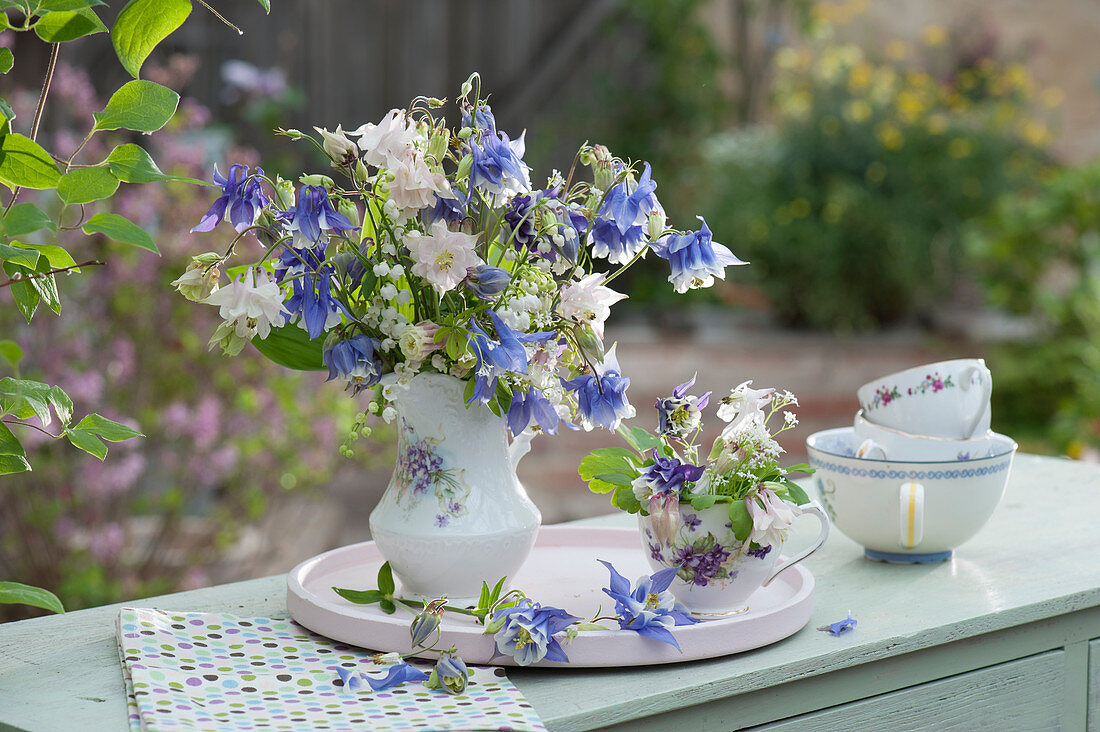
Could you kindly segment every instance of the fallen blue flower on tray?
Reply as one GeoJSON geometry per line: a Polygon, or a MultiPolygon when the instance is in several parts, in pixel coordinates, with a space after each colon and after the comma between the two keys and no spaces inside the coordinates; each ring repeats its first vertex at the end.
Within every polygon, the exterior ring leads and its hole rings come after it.
{"type": "Polygon", "coordinates": [[[852,617],[849,610],[847,618],[830,624],[818,627],[819,631],[827,632],[834,636],[838,636],[855,628],[857,624],[857,620],[852,617]]]}

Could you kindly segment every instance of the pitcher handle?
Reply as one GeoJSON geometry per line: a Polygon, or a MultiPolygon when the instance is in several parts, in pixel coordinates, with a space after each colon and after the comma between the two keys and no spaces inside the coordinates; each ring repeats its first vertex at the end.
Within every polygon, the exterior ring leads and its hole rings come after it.
{"type": "Polygon", "coordinates": [[[992,381],[990,370],[984,364],[980,366],[970,366],[963,374],[961,378],[961,386],[965,391],[973,385],[973,381],[977,378],[982,390],[982,395],[979,408],[967,423],[964,439],[970,439],[974,437],[974,433],[985,414],[990,408],[992,381]]]}
{"type": "Polygon", "coordinates": [[[508,446],[508,457],[512,471],[515,471],[521,459],[531,451],[531,442],[534,437],[535,432],[531,430],[525,430],[513,438],[508,446]]]}
{"type": "Polygon", "coordinates": [[[803,515],[809,514],[818,518],[821,524],[821,529],[816,541],[807,549],[778,566],[767,579],[760,586],[766,586],[780,573],[801,561],[821,547],[825,542],[829,534],[830,524],[828,517],[820,507],[814,504],[808,504],[800,507],[803,515]]]}
{"type": "Polygon", "coordinates": [[[908,482],[900,485],[899,500],[899,545],[905,549],[913,549],[923,540],[924,486],[915,482],[908,482]]]}

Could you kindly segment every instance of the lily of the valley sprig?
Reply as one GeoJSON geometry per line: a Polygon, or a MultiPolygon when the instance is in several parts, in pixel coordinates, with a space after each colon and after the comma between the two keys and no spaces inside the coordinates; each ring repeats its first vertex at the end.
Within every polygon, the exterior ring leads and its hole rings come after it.
{"type": "MultiPolygon", "coordinates": [[[[466,382],[465,401],[505,416],[514,435],[528,429],[554,434],[562,423],[613,430],[635,413],[626,396],[629,381],[602,337],[612,305],[628,296],[610,287],[621,273],[649,252],[669,262],[669,283],[678,292],[711,286],[727,266],[745,264],[715,239],[704,221],[695,232],[670,229],[648,163],[630,164],[600,145],[582,145],[568,173],[551,172],[542,188],[533,187],[522,134],[514,138],[499,127],[475,74],[464,84],[458,99],[461,124],[449,130],[440,112],[444,101],[418,96],[408,109],[392,109],[381,121],[347,129],[283,130],[284,135],[314,146],[330,160],[330,169],[297,176],[297,183],[237,164],[213,177],[222,192],[193,231],[207,233],[226,221],[235,233],[222,250],[200,254],[175,284],[187,298],[219,307],[223,321],[210,342],[232,356],[251,341],[266,356],[285,366],[323,370],[354,393],[376,386],[385,373],[404,381],[425,370],[448,374],[466,382]]],[[[367,410],[392,418],[385,391],[367,410]]]]}
{"type": "Polygon", "coordinates": [[[583,458],[578,471],[593,492],[610,493],[612,505],[629,512],[649,515],[658,540],[668,540],[680,524],[680,504],[687,504],[700,511],[720,503],[728,505],[730,526],[745,552],[764,551],[762,547],[779,544],[808,498],[803,489],[787,477],[793,472],[812,473],[808,465],[780,466],[783,450],[774,437],[798,424],[791,408],[799,405],[791,392],[752,388],[752,381],[743,382],[717,401],[716,414],[726,425],[704,458],[697,444],[702,431],[702,412],[714,401],[709,391],[697,396],[689,393],[696,381],[694,377],[673,389],[671,395],[657,400],[658,424],[656,434],[639,427],[620,426],[617,431],[630,448],[600,448],[583,458]],[[773,432],[770,425],[775,419],[782,422],[773,432]]]}

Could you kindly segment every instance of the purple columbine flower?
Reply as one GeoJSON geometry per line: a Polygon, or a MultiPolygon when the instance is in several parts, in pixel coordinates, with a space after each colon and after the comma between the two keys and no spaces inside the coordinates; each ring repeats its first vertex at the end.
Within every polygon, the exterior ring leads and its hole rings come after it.
{"type": "Polygon", "coordinates": [[[630,379],[621,375],[621,371],[615,353],[616,346],[612,346],[605,356],[602,364],[597,365],[595,374],[588,373],[578,376],[571,380],[561,380],[562,385],[575,393],[582,424],[586,430],[591,430],[596,423],[611,431],[616,430],[622,419],[634,416],[636,410],[628,403],[625,392],[630,383],[630,379]]]}
{"type": "Polygon", "coordinates": [[[652,181],[650,164],[645,163],[644,170],[633,190],[628,190],[626,181],[613,186],[608,192],[598,212],[592,228],[593,257],[607,257],[611,263],[626,263],[647,245],[648,218],[652,214],[659,215],[663,222],[664,212],[655,195],[656,182],[652,181]]]}
{"type": "Polygon", "coordinates": [[[697,217],[703,223],[698,231],[675,235],[666,236],[653,245],[653,249],[656,254],[669,262],[671,273],[668,279],[674,286],[676,292],[683,293],[690,289],[711,287],[714,277],[724,279],[725,275],[724,266],[749,264],[734,255],[728,248],[712,239],[712,234],[702,217],[697,217]]]}
{"type": "Polygon", "coordinates": [[[545,341],[556,335],[553,331],[525,334],[513,330],[492,310],[487,310],[499,340],[494,342],[471,318],[469,344],[476,358],[476,365],[474,373],[475,389],[467,403],[477,402],[486,403],[493,397],[499,376],[506,372],[522,374],[527,373],[527,354],[523,344],[532,342],[545,341]]]}
{"type": "Polygon", "coordinates": [[[449,225],[462,221],[466,216],[465,209],[461,201],[456,198],[442,197],[436,194],[436,205],[421,210],[421,218],[426,230],[430,230],[434,223],[441,220],[449,225]]]}
{"type": "Polygon", "coordinates": [[[485,130],[492,133],[496,133],[496,121],[489,105],[482,103],[478,108],[475,114],[471,115],[474,106],[468,104],[464,105],[462,110],[461,127],[472,127],[475,129],[485,130]]]}
{"type": "Polygon", "coordinates": [[[328,381],[339,378],[347,383],[349,388],[354,388],[353,394],[357,394],[363,389],[376,385],[382,374],[383,364],[376,354],[381,345],[379,339],[360,334],[347,339],[340,340],[324,349],[323,360],[329,371],[328,381]]]}
{"type": "Polygon", "coordinates": [[[485,631],[494,633],[495,655],[507,655],[513,657],[519,665],[524,666],[539,662],[544,658],[557,662],[568,663],[568,658],[554,635],[580,619],[561,609],[535,603],[525,597],[513,607],[495,611],[485,631]]]}
{"type": "Polygon", "coordinates": [[[485,300],[493,299],[502,293],[509,283],[511,276],[507,270],[484,264],[467,269],[467,275],[463,281],[466,287],[470,290],[479,298],[485,300]]]}
{"type": "Polygon", "coordinates": [[[602,590],[615,601],[621,629],[634,631],[644,636],[667,643],[679,649],[679,645],[669,629],[674,626],[694,624],[699,621],[690,617],[686,608],[677,603],[669,588],[679,569],[677,565],[659,571],[648,577],[642,576],[632,590],[628,580],[624,577],[607,561],[597,560],[610,571],[609,587],[602,590]]]}
{"type": "Polygon", "coordinates": [[[688,395],[687,391],[694,385],[697,376],[693,375],[690,380],[677,386],[673,391],[672,396],[660,399],[655,404],[659,418],[658,432],[669,437],[684,439],[699,429],[701,422],[701,410],[708,405],[711,392],[707,392],[700,396],[688,395]]]}
{"type": "Polygon", "coordinates": [[[335,210],[324,187],[308,185],[299,189],[296,205],[289,208],[284,212],[277,212],[278,219],[283,220],[286,230],[294,233],[295,248],[308,248],[321,242],[322,233],[334,232],[340,233],[357,228],[347,218],[335,210]]]}
{"type": "Polygon", "coordinates": [[[513,435],[519,435],[533,419],[544,432],[555,436],[558,430],[559,418],[554,408],[544,396],[540,390],[532,386],[525,392],[514,392],[507,416],[508,425],[513,435]]]}
{"type": "MultiPolygon", "coordinates": [[[[213,204],[197,225],[192,228],[191,232],[206,232],[212,230],[223,219],[230,222],[239,233],[255,223],[261,210],[271,202],[263,192],[258,177],[248,178],[248,167],[240,164],[233,164],[230,168],[228,177],[222,177],[215,164],[214,171],[214,181],[222,189],[222,193],[213,204]]],[[[257,167],[256,176],[263,176],[263,170],[257,167]]]]}
{"type": "Polygon", "coordinates": [[[322,265],[315,273],[307,272],[293,281],[293,296],[285,302],[287,322],[297,315],[301,318],[300,323],[312,339],[319,337],[323,332],[339,324],[342,306],[331,294],[330,275],[332,271],[331,265],[322,265]]]}
{"type": "Polygon", "coordinates": [[[655,447],[650,454],[654,462],[643,469],[641,473],[633,482],[635,496],[640,500],[649,500],[657,496],[679,499],[684,484],[697,481],[705,471],[704,467],[683,463],[676,457],[664,458],[655,447]]]}
{"type": "Polygon", "coordinates": [[[817,627],[818,630],[830,633],[831,635],[838,636],[850,630],[854,630],[857,624],[857,620],[853,618],[850,610],[846,618],[836,622],[823,626],[817,627]]]}
{"type": "Polygon", "coordinates": [[[467,202],[475,187],[494,195],[519,193],[530,189],[529,168],[522,159],[525,150],[524,135],[512,142],[506,133],[486,130],[480,134],[480,139],[475,139],[478,135],[471,135],[469,148],[472,158],[472,164],[467,202]]]}

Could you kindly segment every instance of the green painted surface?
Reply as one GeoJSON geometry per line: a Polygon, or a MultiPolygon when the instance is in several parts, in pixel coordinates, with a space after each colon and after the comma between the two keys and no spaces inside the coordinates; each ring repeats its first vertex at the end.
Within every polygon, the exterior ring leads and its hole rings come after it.
{"type": "MultiPolygon", "coordinates": [[[[816,607],[808,627],[773,646],[722,659],[638,669],[576,670],[509,670],[509,674],[553,731],[582,730],[624,723],[624,729],[670,729],[670,722],[692,722],[695,729],[728,729],[778,720],[924,684],[1100,637],[1100,568],[1095,514],[1100,505],[1100,469],[1083,463],[1019,455],[1005,497],[988,525],[947,563],[932,565],[886,565],[866,561],[857,545],[836,532],[805,564],[816,576],[816,607]],[[813,628],[843,618],[850,609],[859,622],[857,631],[835,638],[813,628]],[[651,716],[653,727],[640,721],[651,716]]],[[[37,730],[70,730],[77,719],[83,728],[109,731],[126,729],[122,679],[113,642],[117,605],[0,626],[0,722],[37,730]]],[[[283,577],[274,577],[128,603],[171,610],[221,611],[242,615],[285,616],[283,577]]],[[[1067,672],[1084,673],[1080,650],[1069,649],[1067,672]]],[[[1092,645],[1090,695],[1097,699],[1097,649],[1092,645]]],[[[812,539],[813,522],[805,522],[804,533],[791,539],[791,547],[812,539]]],[[[602,522],[630,526],[634,518],[620,514],[602,522]]],[[[1066,677],[1063,689],[1086,689],[1085,681],[1066,677]]],[[[1063,700],[1063,714],[1078,715],[1085,708],[1063,700]]]]}

